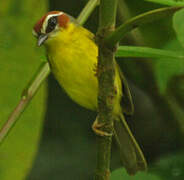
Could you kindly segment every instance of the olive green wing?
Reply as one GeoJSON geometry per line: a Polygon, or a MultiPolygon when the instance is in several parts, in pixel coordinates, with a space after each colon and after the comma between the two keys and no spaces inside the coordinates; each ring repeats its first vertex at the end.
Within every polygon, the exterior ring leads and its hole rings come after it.
{"type": "Polygon", "coordinates": [[[131,94],[130,91],[127,80],[126,79],[118,64],[117,65],[117,66],[120,76],[122,83],[122,87],[123,95],[121,100],[121,104],[123,113],[124,113],[128,115],[132,115],[134,112],[134,107],[131,94]]]}

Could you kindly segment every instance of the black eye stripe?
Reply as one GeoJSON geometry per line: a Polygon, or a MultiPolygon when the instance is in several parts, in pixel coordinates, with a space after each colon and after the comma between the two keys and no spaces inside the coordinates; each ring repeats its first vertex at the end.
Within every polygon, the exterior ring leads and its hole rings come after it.
{"type": "Polygon", "coordinates": [[[51,17],[48,21],[47,28],[46,29],[46,33],[49,33],[54,30],[57,24],[57,16],[55,16],[51,17]]]}

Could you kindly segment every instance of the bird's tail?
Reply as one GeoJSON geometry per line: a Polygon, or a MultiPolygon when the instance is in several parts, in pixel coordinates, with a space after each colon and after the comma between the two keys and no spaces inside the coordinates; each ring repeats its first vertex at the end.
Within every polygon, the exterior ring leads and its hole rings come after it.
{"type": "Polygon", "coordinates": [[[146,161],[142,152],[139,146],[129,128],[123,115],[122,113],[118,118],[118,120],[115,120],[114,123],[114,133],[115,137],[120,149],[120,155],[124,166],[127,171],[130,175],[134,175],[137,171],[143,171],[147,169],[147,166],[146,161]]]}

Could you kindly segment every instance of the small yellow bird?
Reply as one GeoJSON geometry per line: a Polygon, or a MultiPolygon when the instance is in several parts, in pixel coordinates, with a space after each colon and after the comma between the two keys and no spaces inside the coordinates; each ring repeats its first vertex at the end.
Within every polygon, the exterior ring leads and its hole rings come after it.
{"type": "MultiPolygon", "coordinates": [[[[51,11],[41,18],[35,25],[33,29],[33,33],[38,39],[38,46],[45,45],[48,59],[52,71],[55,77],[71,99],[80,105],[91,110],[97,110],[97,104],[98,86],[97,73],[96,69],[97,67],[98,47],[95,43],[94,36],[91,32],[79,25],[75,19],[65,13],[58,11],[51,11]]],[[[114,124],[114,134],[118,143],[123,164],[129,174],[132,175],[141,170],[146,170],[147,166],[143,154],[131,132],[124,118],[123,113],[129,114],[133,114],[133,106],[131,96],[125,79],[119,69],[117,64],[116,64],[114,85],[116,89],[115,105],[113,111],[115,117],[114,124]]],[[[93,125],[93,129],[98,133],[97,127],[98,125],[96,121],[93,125]]]]}

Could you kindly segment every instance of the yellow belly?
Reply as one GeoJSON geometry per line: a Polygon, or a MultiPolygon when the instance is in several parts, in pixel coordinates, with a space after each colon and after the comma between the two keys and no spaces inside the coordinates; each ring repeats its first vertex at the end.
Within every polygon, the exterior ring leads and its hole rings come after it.
{"type": "MultiPolygon", "coordinates": [[[[86,108],[93,110],[97,109],[97,105],[98,83],[97,78],[95,74],[96,72],[97,63],[98,49],[96,45],[92,39],[88,36],[82,32],[78,33],[76,29],[72,34],[61,32],[60,39],[59,41],[58,37],[54,41],[54,37],[48,44],[47,49],[49,59],[51,66],[52,71],[60,84],[66,92],[71,98],[73,100],[80,105],[86,108]],[[66,37],[68,39],[62,39],[66,37]],[[54,45],[50,46],[54,43],[54,45]]],[[[118,72],[116,72],[115,85],[117,88],[118,97],[117,95],[116,111],[119,111],[120,107],[119,103],[121,96],[121,84],[118,72]]]]}
{"type": "Polygon", "coordinates": [[[52,71],[60,84],[69,96],[76,102],[82,106],[91,109],[95,109],[97,105],[97,79],[95,76],[95,67],[97,62],[96,61],[97,57],[91,57],[88,53],[82,54],[80,52],[76,52],[76,50],[71,51],[69,47],[61,47],[58,52],[54,53],[54,55],[49,55],[52,71]]]}

